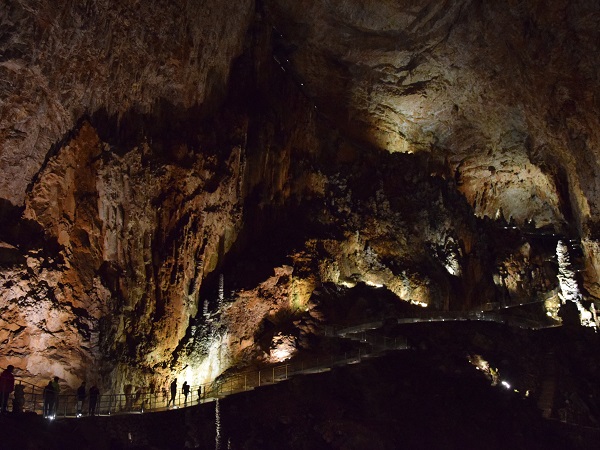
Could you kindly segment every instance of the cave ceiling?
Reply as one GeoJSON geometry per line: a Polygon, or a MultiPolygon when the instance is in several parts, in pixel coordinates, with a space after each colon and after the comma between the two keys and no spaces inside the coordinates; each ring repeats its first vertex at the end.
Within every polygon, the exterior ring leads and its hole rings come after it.
{"type": "MultiPolygon", "coordinates": [[[[568,294],[589,316],[600,294],[599,86],[600,6],[591,1],[369,0],[114,1],[92,0],[67,2],[10,0],[0,7],[0,302],[4,314],[0,334],[13,364],[33,379],[57,373],[72,386],[95,369],[105,384],[120,387],[132,382],[165,384],[169,375],[183,371],[192,382],[209,381],[237,363],[269,359],[269,345],[278,340],[298,348],[310,348],[324,321],[342,315],[323,299],[336,303],[352,287],[381,289],[412,306],[446,310],[467,310],[537,298],[552,303],[551,316],[568,294]],[[557,251],[574,252],[575,268],[557,251]],[[224,358],[219,346],[225,342],[230,350],[224,358]],[[560,291],[566,278],[572,291],[560,291]]],[[[363,310],[360,297],[347,312],[358,320],[363,310]]]]}
{"type": "Polygon", "coordinates": [[[594,164],[575,149],[584,147],[593,154],[597,130],[596,118],[584,113],[597,108],[598,65],[593,56],[598,42],[598,11],[588,2],[548,2],[408,1],[386,1],[306,2],[266,1],[268,10],[282,39],[274,54],[283,66],[293,71],[299,82],[327,118],[350,136],[379,149],[392,152],[427,152],[448,165],[464,185],[460,188],[480,214],[493,217],[499,208],[519,221],[535,218],[540,225],[561,222],[570,199],[547,196],[548,191],[557,192],[556,183],[567,177],[588,200],[574,203],[586,217],[595,202],[591,200],[597,190],[595,176],[587,180],[584,167],[594,164]],[[569,168],[573,164],[581,169],[577,175],[569,168]]]}

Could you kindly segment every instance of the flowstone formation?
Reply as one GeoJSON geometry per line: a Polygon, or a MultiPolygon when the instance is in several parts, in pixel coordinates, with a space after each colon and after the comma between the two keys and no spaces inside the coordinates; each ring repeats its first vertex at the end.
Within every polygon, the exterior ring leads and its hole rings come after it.
{"type": "Polygon", "coordinates": [[[496,311],[532,303],[527,314],[546,314],[559,321],[562,301],[574,291],[590,325],[597,325],[600,241],[597,231],[598,130],[596,62],[599,7],[585,2],[461,2],[272,0],[226,4],[221,2],[105,1],[71,2],[58,10],[49,2],[11,1],[0,13],[0,174],[0,354],[18,369],[19,376],[41,385],[43,379],[56,374],[73,389],[83,378],[117,391],[162,390],[175,375],[193,385],[211,382],[227,370],[279,362],[322,349],[324,327],[423,311],[496,311]]]}

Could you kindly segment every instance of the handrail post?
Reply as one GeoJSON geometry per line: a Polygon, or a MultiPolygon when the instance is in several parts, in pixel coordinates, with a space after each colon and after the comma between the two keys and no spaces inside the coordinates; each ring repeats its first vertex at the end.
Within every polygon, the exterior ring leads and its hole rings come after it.
{"type": "Polygon", "coordinates": [[[258,374],[258,385],[260,388],[261,384],[261,372],[259,369],[258,374]]]}

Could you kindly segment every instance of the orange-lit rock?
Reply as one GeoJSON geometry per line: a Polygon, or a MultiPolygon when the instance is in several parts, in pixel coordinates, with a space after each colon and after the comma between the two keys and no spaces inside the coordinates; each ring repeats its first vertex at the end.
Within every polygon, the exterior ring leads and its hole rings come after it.
{"type": "MultiPolygon", "coordinates": [[[[263,5],[253,2],[72,2],[58,10],[52,2],[11,1],[0,13],[0,140],[0,355],[18,368],[19,375],[36,382],[56,374],[73,388],[84,378],[118,390],[160,388],[180,372],[191,382],[208,382],[232,366],[279,359],[271,350],[306,351],[324,323],[339,316],[324,308],[322,299],[334,290],[339,298],[365,285],[394,299],[394,304],[411,303],[437,310],[467,310],[509,306],[530,299],[555,299],[557,233],[573,238],[572,252],[582,251],[583,291],[590,303],[600,298],[598,148],[597,6],[587,2],[475,2],[266,0],[263,5]],[[225,278],[223,292],[215,295],[220,274],[225,278]]],[[[359,321],[371,307],[360,303],[349,316],[359,321]]]]}

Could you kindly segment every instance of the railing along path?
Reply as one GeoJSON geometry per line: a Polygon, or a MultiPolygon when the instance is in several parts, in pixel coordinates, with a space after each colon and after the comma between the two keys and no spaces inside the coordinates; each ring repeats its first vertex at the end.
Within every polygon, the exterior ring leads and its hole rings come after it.
{"type": "MultiPolygon", "coordinates": [[[[370,350],[361,349],[330,357],[317,357],[275,366],[260,370],[230,375],[208,384],[190,386],[190,393],[186,398],[179,385],[174,405],[169,405],[170,396],[168,392],[146,392],[142,390],[129,394],[100,394],[93,414],[103,416],[128,413],[142,413],[196,405],[229,395],[280,382],[296,375],[323,372],[335,366],[359,362],[364,357],[369,357],[384,350],[406,349],[407,345],[404,338],[386,339],[385,348],[379,346],[370,350]]],[[[44,415],[43,389],[37,386],[17,378],[15,384],[25,385],[25,394],[23,412],[33,412],[44,415]]],[[[77,417],[77,394],[59,394],[57,404],[51,417],[52,419],[77,417]]],[[[89,416],[89,394],[83,405],[81,416],[89,416]]]]}
{"type": "MultiPolygon", "coordinates": [[[[321,357],[284,364],[260,370],[230,375],[207,384],[191,386],[189,395],[185,397],[179,385],[174,405],[169,405],[170,396],[168,391],[149,392],[142,389],[129,394],[100,394],[93,415],[107,416],[116,414],[141,413],[189,406],[212,401],[218,398],[286,380],[295,375],[323,372],[333,367],[360,362],[362,358],[375,356],[387,350],[409,349],[406,339],[402,337],[391,338],[387,337],[367,335],[366,331],[378,329],[389,323],[410,323],[444,321],[493,321],[523,328],[538,329],[557,325],[545,325],[530,319],[504,317],[494,312],[476,312],[446,312],[423,314],[419,317],[409,318],[391,317],[346,328],[325,327],[325,336],[348,338],[369,344],[370,349],[361,349],[330,357],[321,357]]],[[[44,414],[43,388],[16,378],[16,384],[25,385],[25,395],[22,411],[44,414]]],[[[52,418],[62,418],[77,417],[77,396],[73,394],[60,394],[52,418]]],[[[90,415],[88,395],[82,409],[82,416],[90,415]]]]}

